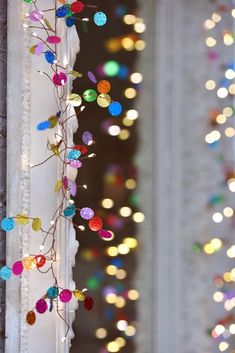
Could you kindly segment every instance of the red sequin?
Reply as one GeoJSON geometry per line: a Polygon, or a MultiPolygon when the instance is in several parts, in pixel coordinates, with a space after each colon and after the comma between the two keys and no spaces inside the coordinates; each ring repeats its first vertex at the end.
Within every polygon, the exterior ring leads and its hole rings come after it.
{"type": "Polygon", "coordinates": [[[102,228],[103,224],[103,222],[101,218],[97,216],[94,216],[93,218],[89,220],[89,225],[88,223],[90,230],[94,231],[98,231],[102,228]]]}
{"type": "Polygon", "coordinates": [[[46,262],[46,260],[45,256],[41,255],[37,255],[35,258],[36,260],[36,264],[37,268],[40,268],[44,266],[46,262]]]}
{"type": "Polygon", "coordinates": [[[79,1],[76,1],[72,3],[70,7],[70,10],[74,13],[78,13],[82,12],[85,6],[83,2],[79,1]]]}
{"type": "Polygon", "coordinates": [[[84,301],[84,306],[86,310],[90,311],[92,309],[94,305],[94,301],[92,297],[86,297],[84,301]]]}
{"type": "Polygon", "coordinates": [[[82,145],[76,145],[72,148],[75,150],[79,150],[81,153],[82,154],[86,154],[88,152],[88,148],[86,146],[82,145]]]}

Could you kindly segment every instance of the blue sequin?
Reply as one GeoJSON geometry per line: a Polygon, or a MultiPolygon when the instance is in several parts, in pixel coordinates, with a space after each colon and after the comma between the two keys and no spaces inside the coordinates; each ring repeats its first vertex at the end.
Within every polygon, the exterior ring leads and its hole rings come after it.
{"type": "Polygon", "coordinates": [[[68,155],[68,159],[70,160],[74,160],[79,158],[81,156],[81,152],[78,150],[71,150],[68,155]]]}
{"type": "Polygon", "coordinates": [[[15,223],[13,219],[11,218],[4,218],[1,222],[1,227],[3,230],[7,232],[12,230],[13,228],[14,230],[15,224],[15,223]]]}
{"type": "Polygon", "coordinates": [[[121,65],[119,69],[118,76],[120,79],[126,79],[128,77],[129,73],[129,68],[125,65],[121,65]]]}
{"type": "Polygon", "coordinates": [[[67,17],[65,21],[67,26],[68,27],[72,27],[75,23],[75,18],[69,17],[68,18],[67,17]]]}
{"type": "Polygon", "coordinates": [[[47,290],[47,294],[48,298],[53,299],[57,297],[58,297],[59,293],[59,291],[57,287],[51,287],[47,290]]]}
{"type": "Polygon", "coordinates": [[[59,7],[56,11],[56,17],[61,18],[65,17],[68,13],[68,10],[66,6],[63,6],[59,7]]]}
{"type": "Polygon", "coordinates": [[[73,205],[69,205],[69,207],[68,205],[64,211],[64,216],[66,217],[70,217],[74,216],[76,211],[76,207],[73,205]]]}
{"type": "Polygon", "coordinates": [[[49,121],[46,121],[42,122],[37,125],[37,129],[38,131],[42,131],[47,129],[50,128],[51,125],[49,121]]]}
{"type": "Polygon", "coordinates": [[[5,279],[5,281],[10,279],[12,273],[10,269],[6,266],[5,266],[1,268],[0,272],[0,276],[4,281],[5,279]]]}
{"type": "Polygon", "coordinates": [[[127,9],[126,6],[122,5],[118,5],[115,9],[115,13],[118,17],[122,17],[127,13],[127,9]]]}
{"type": "Polygon", "coordinates": [[[114,116],[119,116],[122,112],[122,105],[118,102],[113,102],[109,105],[108,109],[111,115],[114,116]]]}
{"type": "Polygon", "coordinates": [[[230,81],[227,79],[224,79],[220,80],[219,86],[222,87],[228,88],[230,84],[230,81]]]}
{"type": "Polygon", "coordinates": [[[112,259],[110,263],[118,268],[122,268],[123,266],[123,261],[119,258],[116,258],[112,259]]]}
{"type": "Polygon", "coordinates": [[[235,70],[235,63],[233,62],[232,62],[228,64],[227,67],[228,69],[235,70]]]}
{"type": "Polygon", "coordinates": [[[48,50],[48,51],[45,52],[45,57],[48,63],[50,64],[54,64],[55,56],[53,52],[48,50]]]}
{"type": "Polygon", "coordinates": [[[219,147],[220,142],[219,141],[215,141],[212,143],[207,144],[209,148],[213,150],[216,149],[217,149],[218,145],[219,147]]]}
{"type": "Polygon", "coordinates": [[[103,26],[105,25],[107,21],[107,17],[105,13],[101,12],[97,12],[94,16],[93,18],[94,22],[97,26],[103,26]]]}

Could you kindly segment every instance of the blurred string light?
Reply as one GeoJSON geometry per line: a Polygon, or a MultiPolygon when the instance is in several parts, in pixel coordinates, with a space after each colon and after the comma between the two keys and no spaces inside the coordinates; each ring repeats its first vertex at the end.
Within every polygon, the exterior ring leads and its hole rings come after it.
{"type": "MultiPolygon", "coordinates": [[[[220,80],[216,81],[210,78],[205,82],[205,89],[214,93],[218,107],[211,109],[209,113],[209,118],[210,130],[205,137],[205,141],[211,149],[215,151],[216,157],[222,168],[222,176],[224,179],[224,184],[217,187],[221,189],[217,193],[209,197],[208,206],[208,210],[211,214],[211,221],[221,230],[234,227],[234,208],[228,200],[232,200],[231,193],[235,192],[235,182],[234,157],[233,147],[230,141],[235,135],[234,122],[235,66],[233,54],[234,48],[234,26],[232,23],[235,16],[235,10],[230,1],[226,1],[222,4],[218,1],[214,1],[215,10],[210,17],[206,19],[203,25],[206,31],[205,44],[208,50],[207,57],[211,62],[217,61],[219,73],[223,67],[223,74],[220,80]],[[232,62],[226,63],[223,62],[223,53],[225,53],[225,47],[231,51],[232,62]],[[227,29],[221,30],[223,20],[227,20],[227,29]],[[228,28],[228,23],[230,23],[232,28],[228,28]]],[[[216,289],[213,295],[214,302],[223,305],[226,314],[218,319],[214,326],[209,331],[216,344],[219,352],[224,352],[235,353],[235,348],[233,343],[229,338],[235,334],[235,318],[232,312],[235,307],[235,291],[234,287],[235,277],[235,267],[214,277],[214,284],[216,289]]],[[[219,237],[215,237],[205,243],[195,242],[193,246],[194,253],[204,253],[209,256],[221,251],[221,256],[225,254],[228,259],[235,259],[235,245],[233,240],[228,233],[226,241],[219,237]]]]}
{"type": "MultiPolygon", "coordinates": [[[[104,221],[113,232],[114,236],[103,251],[92,247],[85,249],[82,253],[83,258],[89,261],[95,261],[98,257],[103,257],[102,275],[96,277],[96,273],[90,278],[97,278],[98,284],[97,288],[102,293],[104,305],[103,315],[104,322],[96,328],[93,336],[100,340],[102,347],[99,352],[118,352],[125,348],[137,333],[137,324],[131,308],[139,299],[140,295],[137,289],[133,287],[132,280],[133,270],[129,271],[128,262],[139,247],[139,241],[133,233],[126,232],[126,226],[131,224],[132,228],[145,221],[145,214],[138,209],[138,198],[136,190],[138,186],[136,167],[131,161],[128,167],[117,163],[108,165],[104,174],[104,192],[99,204],[100,208],[97,213],[103,214],[104,221]]],[[[144,77],[136,68],[132,71],[131,67],[116,59],[114,55],[120,51],[126,51],[128,55],[132,55],[136,51],[141,51],[145,48],[146,44],[142,37],[146,27],[143,19],[135,15],[127,12],[126,6],[121,8],[115,4],[115,15],[128,27],[128,34],[106,40],[105,47],[108,53],[113,53],[112,60],[105,61],[98,66],[96,70],[97,75],[102,79],[104,75],[108,76],[111,83],[114,78],[120,79],[124,87],[120,93],[123,104],[123,109],[120,120],[114,119],[110,122],[105,122],[102,126],[103,130],[112,138],[128,143],[132,136],[132,130],[140,117],[139,111],[134,108],[135,101],[138,97],[144,77]],[[123,16],[119,15],[124,11],[123,16]]]]}
{"type": "Polygon", "coordinates": [[[111,53],[116,53],[120,51],[121,50],[132,51],[137,50],[143,50],[145,47],[145,43],[141,38],[140,40],[139,35],[144,33],[146,29],[146,24],[145,24],[143,19],[131,14],[127,14],[123,17],[123,21],[126,25],[131,26],[133,31],[126,35],[113,38],[109,38],[106,42],[105,46],[107,50],[111,53]]]}
{"type": "MultiPolygon", "coordinates": [[[[121,50],[125,50],[131,52],[135,50],[140,51],[145,49],[146,43],[140,36],[146,31],[146,26],[143,19],[138,17],[133,14],[125,14],[123,17],[123,22],[127,25],[132,27],[132,31],[127,35],[107,39],[105,46],[106,50],[111,53],[114,54],[121,50]]],[[[97,72],[101,77],[105,75],[109,77],[117,77],[122,80],[126,80],[128,79],[133,86],[129,85],[123,90],[123,96],[128,100],[132,101],[138,97],[139,87],[143,81],[143,75],[139,72],[130,72],[130,68],[114,59],[100,64],[97,68],[97,72]]],[[[122,141],[128,140],[131,136],[131,129],[139,115],[138,111],[131,109],[123,112],[122,124],[115,124],[111,125],[107,124],[106,130],[109,135],[117,138],[122,141]]]]}

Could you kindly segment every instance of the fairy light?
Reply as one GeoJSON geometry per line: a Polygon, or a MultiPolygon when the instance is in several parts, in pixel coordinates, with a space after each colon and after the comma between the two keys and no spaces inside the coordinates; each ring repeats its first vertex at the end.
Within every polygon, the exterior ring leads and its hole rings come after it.
{"type": "Polygon", "coordinates": [[[141,51],[145,49],[146,45],[147,44],[143,41],[145,40],[137,40],[135,43],[135,48],[137,51],[141,51]]]}
{"type": "Polygon", "coordinates": [[[217,13],[213,13],[212,17],[212,21],[216,22],[214,23],[219,23],[221,21],[222,17],[217,13]]]}
{"type": "Polygon", "coordinates": [[[230,107],[225,107],[223,110],[223,114],[228,118],[232,116],[233,114],[234,113],[232,108],[230,107]]]}
{"type": "Polygon", "coordinates": [[[230,258],[235,258],[235,245],[231,246],[227,251],[227,256],[230,258]]]}
{"type": "Polygon", "coordinates": [[[95,336],[99,339],[103,339],[107,337],[107,333],[108,334],[106,329],[104,328],[98,328],[95,333],[95,336]]]}
{"type": "Polygon", "coordinates": [[[232,208],[230,207],[226,207],[223,209],[223,213],[225,217],[229,218],[233,216],[234,212],[232,208]]]}
{"type": "Polygon", "coordinates": [[[217,96],[221,99],[223,99],[227,97],[228,95],[228,90],[224,87],[220,87],[217,91],[217,96]]]}
{"type": "Polygon", "coordinates": [[[144,23],[138,22],[134,24],[134,29],[136,33],[141,33],[145,32],[146,28],[146,25],[144,23]]]}
{"type": "Polygon", "coordinates": [[[214,293],[213,296],[214,301],[218,303],[222,302],[224,299],[224,294],[221,292],[218,291],[214,293]]]}
{"type": "Polygon", "coordinates": [[[106,347],[108,352],[113,353],[114,353],[118,352],[120,348],[118,343],[114,341],[112,341],[108,343],[106,347]]]}
{"type": "Polygon", "coordinates": [[[235,73],[232,69],[228,69],[227,71],[226,69],[225,76],[226,78],[230,80],[234,79],[235,77],[235,73]]]}
{"type": "Polygon", "coordinates": [[[229,330],[232,335],[234,335],[235,333],[235,324],[231,324],[229,327],[229,330]]]}
{"type": "Polygon", "coordinates": [[[235,136],[235,129],[232,127],[227,127],[224,132],[224,133],[226,137],[230,138],[234,136],[235,136]]]}
{"type": "Polygon", "coordinates": [[[228,185],[229,189],[231,192],[235,192],[235,179],[234,178],[230,178],[228,181],[228,185]]]}
{"type": "Polygon", "coordinates": [[[205,253],[208,255],[212,255],[214,253],[214,249],[212,245],[213,244],[208,243],[206,244],[205,244],[203,248],[205,253]]]}
{"type": "Polygon", "coordinates": [[[220,140],[221,136],[221,134],[218,130],[214,130],[212,131],[208,134],[206,135],[205,140],[208,143],[213,143],[220,140]]]}
{"type": "Polygon", "coordinates": [[[139,299],[139,292],[137,290],[133,289],[132,289],[128,291],[128,298],[133,301],[135,301],[139,299]]]}
{"type": "Polygon", "coordinates": [[[136,97],[137,96],[137,92],[136,89],[132,88],[127,88],[126,90],[125,88],[124,94],[127,99],[132,99],[136,97]]]}
{"type": "Polygon", "coordinates": [[[206,42],[205,42],[207,46],[211,48],[212,47],[214,47],[217,43],[216,39],[212,37],[208,37],[206,40],[206,42]]]}
{"type": "Polygon", "coordinates": [[[223,37],[224,44],[227,46],[229,46],[233,45],[234,41],[232,34],[229,33],[225,33],[223,37]]]}
{"type": "Polygon", "coordinates": [[[111,209],[114,205],[114,201],[112,199],[106,198],[107,199],[103,199],[101,205],[102,203],[102,206],[106,209],[111,209]]]}
{"type": "Polygon", "coordinates": [[[117,322],[117,326],[118,330],[123,331],[125,331],[127,328],[128,324],[126,320],[120,320],[117,322]]]}
{"type": "MultiPolygon", "coordinates": [[[[123,269],[118,269],[116,274],[116,278],[120,280],[122,280],[126,278],[127,276],[127,272],[123,269]]],[[[127,255],[125,254],[129,253],[130,249],[126,248],[123,253],[122,251],[121,253],[120,249],[119,252],[121,254],[127,255]]],[[[123,251],[123,249],[121,250],[123,251]]]]}
{"type": "Polygon", "coordinates": [[[62,337],[60,341],[61,343],[65,343],[66,339],[65,335],[64,337],[62,337]]]}
{"type": "Polygon", "coordinates": [[[133,120],[134,120],[138,119],[139,115],[139,112],[138,111],[134,109],[129,109],[131,110],[128,110],[126,114],[127,114],[128,119],[133,120]]]}
{"type": "Polygon", "coordinates": [[[144,221],[145,219],[145,215],[141,212],[137,212],[133,214],[133,218],[134,222],[139,223],[145,222],[144,221]]]}
{"type": "Polygon", "coordinates": [[[126,345],[126,340],[122,337],[118,337],[115,339],[115,343],[116,341],[121,349],[123,347],[126,345]]]}
{"type": "Polygon", "coordinates": [[[124,23],[128,25],[133,25],[136,21],[136,16],[131,14],[128,14],[124,16],[123,19],[124,23]]]}
{"type": "Polygon", "coordinates": [[[222,352],[226,351],[229,347],[229,344],[226,342],[224,341],[220,343],[219,346],[219,350],[222,352]]]}
{"type": "Polygon", "coordinates": [[[135,46],[134,40],[133,39],[128,37],[124,37],[121,42],[122,47],[123,47],[125,50],[130,51],[134,50],[135,46]]]}
{"type": "Polygon", "coordinates": [[[128,337],[134,336],[136,334],[136,330],[134,326],[130,325],[128,326],[127,327],[125,331],[125,335],[128,337]]]}
{"type": "Polygon", "coordinates": [[[108,133],[112,136],[118,136],[121,130],[119,126],[117,125],[113,125],[108,128],[108,133]]]}
{"type": "Polygon", "coordinates": [[[124,117],[122,121],[124,126],[129,127],[133,126],[134,122],[134,121],[129,119],[128,117],[124,117]]]}
{"type": "Polygon", "coordinates": [[[138,245],[138,241],[134,238],[130,237],[126,237],[125,239],[124,237],[123,243],[127,245],[130,249],[133,249],[137,247],[138,245]]]}
{"type": "Polygon", "coordinates": [[[106,267],[106,273],[111,276],[115,276],[117,274],[117,270],[118,270],[116,266],[112,265],[110,265],[106,267]]]}
{"type": "Polygon", "coordinates": [[[131,73],[130,79],[132,83],[137,84],[141,83],[143,80],[143,75],[140,73],[136,72],[132,74],[131,73]]]}
{"type": "Polygon", "coordinates": [[[119,134],[118,137],[119,139],[125,141],[123,140],[127,140],[130,136],[130,131],[126,129],[122,129],[119,134]]]}
{"type": "Polygon", "coordinates": [[[223,220],[223,215],[219,212],[215,212],[212,216],[213,221],[216,223],[221,223],[223,220]]]}
{"type": "Polygon", "coordinates": [[[211,80],[208,80],[207,82],[206,80],[205,87],[207,90],[214,90],[216,88],[216,84],[215,81],[211,80]]]}
{"type": "Polygon", "coordinates": [[[92,158],[96,157],[96,154],[94,153],[91,154],[90,155],[89,153],[88,158],[92,158]]]}
{"type": "Polygon", "coordinates": [[[117,299],[117,295],[113,293],[109,293],[109,295],[108,293],[105,299],[108,304],[115,304],[115,303],[117,299]]]}
{"type": "Polygon", "coordinates": [[[107,250],[107,255],[113,257],[117,256],[118,255],[118,251],[117,247],[111,246],[113,247],[109,247],[107,250]]]}
{"type": "Polygon", "coordinates": [[[223,334],[225,331],[225,327],[222,325],[217,325],[214,329],[214,330],[218,336],[223,334]]]}
{"type": "Polygon", "coordinates": [[[227,119],[225,115],[221,114],[220,114],[216,117],[216,121],[218,124],[222,124],[221,125],[226,123],[227,119]]]}
{"type": "Polygon", "coordinates": [[[215,26],[215,22],[210,19],[207,19],[204,23],[204,28],[210,30],[214,28],[215,26]]]}
{"type": "Polygon", "coordinates": [[[235,84],[232,84],[230,85],[228,90],[231,95],[235,95],[235,84]]]}
{"type": "Polygon", "coordinates": [[[117,299],[115,303],[115,306],[119,309],[124,308],[126,304],[126,302],[124,298],[120,296],[118,297],[117,298],[117,299]]]}
{"type": "Polygon", "coordinates": [[[132,213],[132,211],[130,207],[124,206],[126,207],[122,207],[119,211],[119,212],[122,217],[129,217],[132,213]]]}
{"type": "Polygon", "coordinates": [[[129,179],[127,180],[126,180],[125,184],[126,188],[132,190],[136,188],[137,184],[135,180],[133,179],[129,179]]]}
{"type": "Polygon", "coordinates": [[[129,253],[130,252],[130,248],[125,244],[120,244],[119,246],[118,244],[117,250],[118,248],[118,253],[122,255],[125,255],[129,253]]]}

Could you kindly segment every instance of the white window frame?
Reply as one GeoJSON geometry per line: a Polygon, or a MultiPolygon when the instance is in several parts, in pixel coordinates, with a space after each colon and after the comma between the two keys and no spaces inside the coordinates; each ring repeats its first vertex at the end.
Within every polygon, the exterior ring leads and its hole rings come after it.
{"type": "MultiPolygon", "coordinates": [[[[23,15],[28,8],[22,0],[9,0],[8,5],[8,103],[7,140],[7,214],[13,216],[19,213],[34,214],[38,212],[38,216],[48,223],[53,210],[55,210],[59,200],[52,187],[59,175],[59,163],[55,161],[44,166],[36,172],[27,167],[32,161],[35,165],[46,157],[46,142],[48,137],[35,131],[36,124],[45,117],[45,113],[49,116],[57,111],[52,89],[48,89],[48,82],[37,74],[37,69],[42,70],[45,65],[42,58],[31,58],[28,49],[31,44],[31,35],[29,30],[24,30],[22,26],[23,20],[23,15]]],[[[55,314],[37,315],[37,322],[33,327],[29,327],[25,320],[26,313],[34,307],[35,301],[41,297],[52,283],[50,277],[33,272],[25,272],[20,279],[15,277],[6,283],[6,353],[41,353],[68,353],[73,332],[70,330],[67,340],[61,344],[61,339],[65,334],[67,325],[55,314]]],[[[74,228],[61,220],[57,237],[57,252],[58,256],[57,277],[60,285],[64,288],[75,289],[75,285],[72,279],[72,271],[78,246],[74,228]]],[[[27,226],[19,228],[14,232],[7,234],[7,265],[10,266],[25,254],[39,250],[41,238],[31,232],[27,226]]],[[[72,68],[81,45],[74,25],[71,30],[64,26],[59,28],[60,34],[63,38],[63,47],[60,53],[61,61],[66,57],[72,68]]],[[[65,306],[64,313],[67,322],[71,326],[74,319],[77,302],[74,300],[65,306]]],[[[67,130],[70,141],[72,143],[73,134],[77,129],[77,119],[73,118],[67,126],[67,130]]],[[[41,0],[41,4],[47,9],[48,0],[41,0]]],[[[68,92],[72,83],[68,82],[68,92]]]]}

